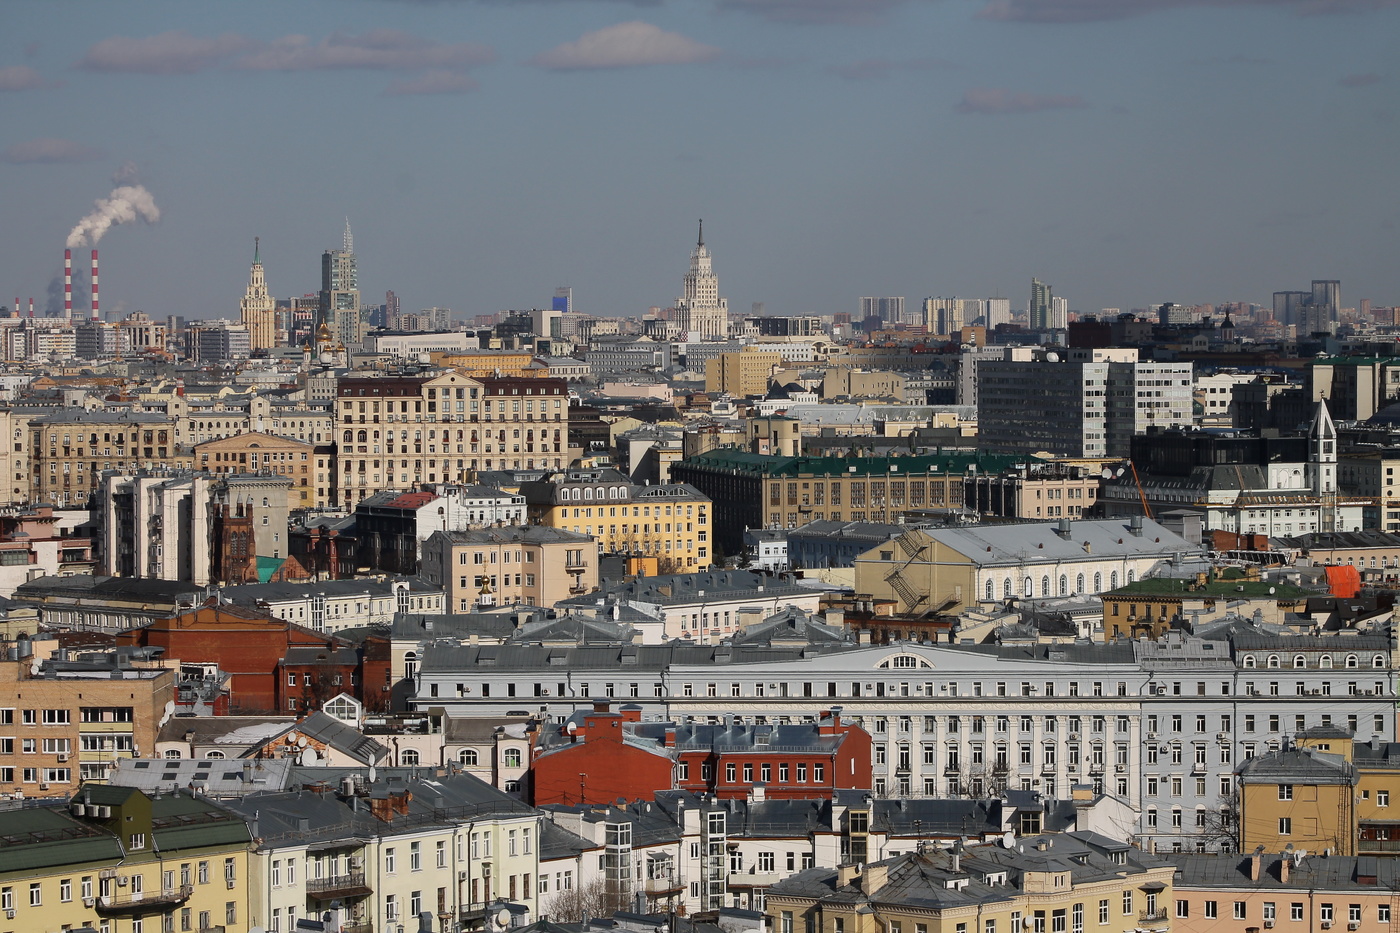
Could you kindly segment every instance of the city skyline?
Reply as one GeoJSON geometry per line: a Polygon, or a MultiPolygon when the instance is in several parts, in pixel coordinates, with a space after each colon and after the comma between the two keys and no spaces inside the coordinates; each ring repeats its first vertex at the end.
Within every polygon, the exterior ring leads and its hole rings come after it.
{"type": "Polygon", "coordinates": [[[247,242],[258,235],[269,288],[279,298],[316,292],[321,254],[334,247],[347,214],[359,235],[360,288],[371,304],[391,288],[409,308],[448,306],[460,317],[547,304],[557,281],[572,283],[581,312],[630,316],[670,303],[701,216],[736,308],[762,301],[772,315],[853,312],[861,295],[1011,295],[1017,307],[1031,278],[1052,283],[1077,311],[1233,301],[1269,304],[1272,294],[1314,279],[1341,279],[1345,305],[1400,303],[1390,259],[1400,207],[1387,171],[1398,134],[1384,39],[1400,24],[1395,3],[1098,4],[1081,0],[1013,0],[997,3],[720,0],[716,2],[367,2],[284,6],[189,4],[22,6],[5,12],[9,43],[0,43],[0,93],[9,117],[0,135],[0,166],[10,210],[0,236],[0,304],[33,296],[42,310],[70,228],[116,185],[144,185],[160,208],[156,225],[113,230],[103,239],[104,311],[236,318],[247,283],[247,242]],[[1299,133],[1321,125],[1331,142],[1299,145],[1299,133]]]}

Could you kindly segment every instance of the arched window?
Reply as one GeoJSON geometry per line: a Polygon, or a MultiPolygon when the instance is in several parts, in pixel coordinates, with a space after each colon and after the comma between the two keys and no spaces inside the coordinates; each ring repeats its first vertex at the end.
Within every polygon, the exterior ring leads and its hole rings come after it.
{"type": "Polygon", "coordinates": [[[1302,655],[1296,655],[1293,659],[1293,667],[1296,669],[1301,669],[1306,667],[1306,657],[1302,655]]]}
{"type": "Polygon", "coordinates": [[[985,583],[985,598],[988,602],[995,598],[994,591],[994,584],[992,580],[988,579],[985,583]]]}
{"type": "Polygon", "coordinates": [[[1094,574],[1093,587],[1093,592],[1097,594],[1102,591],[1102,574],[1097,572],[1094,574]]]}
{"type": "Polygon", "coordinates": [[[1033,581],[1031,577],[1027,576],[1024,580],[1023,590],[1025,597],[1029,598],[1033,596],[1033,581]]]}
{"type": "Polygon", "coordinates": [[[415,749],[406,749],[400,752],[400,764],[404,766],[417,766],[420,762],[419,752],[415,749]]]}
{"type": "Polygon", "coordinates": [[[458,756],[458,760],[461,765],[470,767],[478,765],[478,754],[476,750],[472,749],[463,749],[458,756]]]}
{"type": "Polygon", "coordinates": [[[1009,577],[1004,579],[1003,586],[1003,599],[1009,599],[1013,597],[1012,582],[1009,577]]]}
{"type": "Polygon", "coordinates": [[[1319,661],[1319,668],[1330,669],[1333,667],[1333,661],[1330,655],[1323,655],[1319,661]]]}
{"type": "Polygon", "coordinates": [[[1130,584],[1135,581],[1135,571],[1130,569],[1127,573],[1127,582],[1130,584]]]}
{"type": "Polygon", "coordinates": [[[1085,590],[1085,577],[1082,573],[1077,575],[1075,592],[1082,594],[1085,590]]]}
{"type": "Polygon", "coordinates": [[[1347,656],[1344,663],[1347,669],[1355,669],[1359,668],[1359,659],[1355,654],[1347,656]]]}
{"type": "Polygon", "coordinates": [[[214,750],[205,752],[205,758],[212,760],[224,760],[225,754],[221,751],[214,750]]]}
{"type": "Polygon", "coordinates": [[[1050,577],[1046,575],[1042,577],[1041,588],[1042,597],[1047,597],[1051,596],[1050,581],[1050,577]]]}
{"type": "Polygon", "coordinates": [[[416,674],[418,661],[417,656],[415,651],[407,651],[404,657],[405,673],[405,678],[413,678],[416,674]]]}
{"type": "Polygon", "coordinates": [[[1246,669],[1254,669],[1256,666],[1256,660],[1254,656],[1250,655],[1246,655],[1243,659],[1243,667],[1246,669]]]}
{"type": "Polygon", "coordinates": [[[179,759],[183,757],[179,749],[167,749],[164,753],[164,757],[167,759],[179,759]]]}
{"type": "Polygon", "coordinates": [[[1119,585],[1119,577],[1117,571],[1112,571],[1110,579],[1110,590],[1116,590],[1119,585]]]}
{"type": "Polygon", "coordinates": [[[1373,656],[1372,665],[1373,669],[1382,669],[1386,666],[1385,657],[1382,655],[1378,654],[1373,656]]]}
{"type": "Polygon", "coordinates": [[[1068,580],[1067,575],[1061,574],[1059,577],[1059,589],[1058,591],[1060,596],[1068,596],[1068,580]]]}
{"type": "Polygon", "coordinates": [[[518,748],[510,748],[505,750],[503,757],[503,767],[516,768],[521,766],[522,759],[521,752],[518,748]]]}
{"type": "Polygon", "coordinates": [[[1270,655],[1267,659],[1266,666],[1270,669],[1277,669],[1281,667],[1281,660],[1279,656],[1275,655],[1270,655]]]}

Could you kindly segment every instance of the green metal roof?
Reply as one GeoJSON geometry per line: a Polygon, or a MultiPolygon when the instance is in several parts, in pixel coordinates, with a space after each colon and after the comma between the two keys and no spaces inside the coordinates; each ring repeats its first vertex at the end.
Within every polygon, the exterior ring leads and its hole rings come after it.
{"type": "Polygon", "coordinates": [[[827,476],[850,475],[864,476],[894,474],[913,474],[962,475],[974,467],[978,473],[1001,473],[1019,463],[1028,462],[1026,456],[979,453],[945,453],[926,455],[875,457],[799,457],[753,454],[738,448],[718,448],[680,461],[685,464],[754,473],[770,476],[797,476],[804,475],[827,476]]]}
{"type": "Polygon", "coordinates": [[[70,817],[64,808],[43,806],[0,811],[0,874],[11,873],[32,874],[38,869],[61,866],[120,860],[123,854],[116,838],[109,833],[70,817]]]}

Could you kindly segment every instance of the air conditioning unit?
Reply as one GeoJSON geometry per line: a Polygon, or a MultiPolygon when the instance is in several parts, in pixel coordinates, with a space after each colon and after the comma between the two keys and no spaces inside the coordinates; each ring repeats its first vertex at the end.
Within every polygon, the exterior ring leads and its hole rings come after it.
{"type": "Polygon", "coordinates": [[[94,907],[96,901],[94,897],[85,897],[81,900],[83,900],[84,907],[89,908],[94,907]]]}
{"type": "Polygon", "coordinates": [[[1271,929],[1275,926],[1275,921],[1271,919],[1266,919],[1263,924],[1265,929],[1271,929]]]}
{"type": "Polygon", "coordinates": [[[106,870],[102,870],[99,874],[99,878],[103,880],[109,880],[116,877],[117,873],[114,869],[108,869],[106,870]]]}
{"type": "Polygon", "coordinates": [[[1220,732],[1217,736],[1219,740],[1225,741],[1229,739],[1230,737],[1229,733],[1225,732],[1220,732]]]}
{"type": "Polygon", "coordinates": [[[1352,931],[1360,929],[1360,921],[1349,921],[1347,929],[1352,931]]]}
{"type": "Polygon", "coordinates": [[[129,877],[125,875],[120,875],[116,878],[118,886],[124,887],[129,884],[129,877]]]}
{"type": "Polygon", "coordinates": [[[1156,740],[1159,735],[1155,732],[1148,732],[1146,737],[1150,740],[1156,740]]]}
{"type": "Polygon", "coordinates": [[[1333,925],[1331,921],[1322,921],[1320,925],[1323,930],[1331,929],[1333,925]]]}
{"type": "Polygon", "coordinates": [[[232,890],[236,887],[236,880],[232,878],[226,879],[226,885],[227,889],[232,890]]]}
{"type": "Polygon", "coordinates": [[[66,754],[59,754],[57,757],[57,761],[60,763],[65,763],[69,760],[69,756],[66,754]]]}
{"type": "Polygon", "coordinates": [[[7,909],[5,912],[6,918],[13,920],[16,915],[16,909],[7,909]]]}

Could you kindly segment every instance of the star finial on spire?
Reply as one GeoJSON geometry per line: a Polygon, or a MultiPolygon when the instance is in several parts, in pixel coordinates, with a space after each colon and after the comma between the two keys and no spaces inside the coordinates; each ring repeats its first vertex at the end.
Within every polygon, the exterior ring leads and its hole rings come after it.
{"type": "Polygon", "coordinates": [[[697,246],[703,247],[704,243],[703,238],[703,219],[700,219],[699,224],[699,234],[698,239],[697,246]]]}

